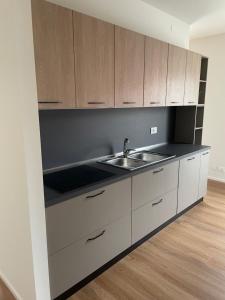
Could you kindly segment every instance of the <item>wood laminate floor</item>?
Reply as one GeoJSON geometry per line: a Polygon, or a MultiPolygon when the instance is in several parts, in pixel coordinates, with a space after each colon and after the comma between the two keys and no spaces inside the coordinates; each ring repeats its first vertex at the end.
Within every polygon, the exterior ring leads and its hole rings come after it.
{"type": "Polygon", "coordinates": [[[225,188],[221,186],[210,184],[208,194],[203,203],[195,207],[134,251],[70,298],[68,300],[149,300],[153,299],[162,300],[190,300],[194,299],[211,300],[225,300],[225,188]]]}

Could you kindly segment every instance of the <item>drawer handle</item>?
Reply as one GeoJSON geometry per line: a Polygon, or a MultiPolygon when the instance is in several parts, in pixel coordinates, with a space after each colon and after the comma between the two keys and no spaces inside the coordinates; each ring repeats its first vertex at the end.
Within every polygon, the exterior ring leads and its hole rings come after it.
{"type": "Polygon", "coordinates": [[[208,153],[210,152],[206,152],[201,155],[203,156],[210,154],[208,153]]]}
{"type": "Polygon", "coordinates": [[[106,231],[107,230],[103,230],[101,233],[96,236],[92,238],[87,239],[86,243],[88,243],[94,240],[95,240],[100,237],[104,235],[106,231]]]}
{"type": "Polygon", "coordinates": [[[124,101],[123,104],[135,104],[137,102],[135,101],[124,101]]]}
{"type": "Polygon", "coordinates": [[[181,103],[179,101],[171,101],[170,103],[174,104],[181,103]]]}
{"type": "Polygon", "coordinates": [[[38,101],[39,104],[59,104],[63,102],[57,101],[38,101]]]}
{"type": "Polygon", "coordinates": [[[152,203],[152,206],[155,206],[163,202],[163,199],[160,199],[158,202],[152,203]]]}
{"type": "Polygon", "coordinates": [[[189,104],[191,104],[195,103],[195,101],[188,101],[189,104]]]}
{"type": "Polygon", "coordinates": [[[89,101],[88,104],[96,105],[95,104],[97,105],[104,104],[105,104],[105,102],[95,101],[89,101]]]}
{"type": "Polygon", "coordinates": [[[195,159],[195,157],[194,157],[187,159],[187,161],[191,161],[195,159]]]}
{"type": "Polygon", "coordinates": [[[92,195],[86,196],[86,199],[88,199],[96,197],[103,194],[105,191],[106,190],[102,190],[102,191],[96,194],[92,195]]]}
{"type": "Polygon", "coordinates": [[[157,103],[157,101],[153,101],[149,103],[152,104],[160,104],[159,100],[157,103]]]}
{"type": "Polygon", "coordinates": [[[161,168],[161,169],[153,171],[153,174],[156,174],[161,172],[165,169],[163,168],[161,168]]]}

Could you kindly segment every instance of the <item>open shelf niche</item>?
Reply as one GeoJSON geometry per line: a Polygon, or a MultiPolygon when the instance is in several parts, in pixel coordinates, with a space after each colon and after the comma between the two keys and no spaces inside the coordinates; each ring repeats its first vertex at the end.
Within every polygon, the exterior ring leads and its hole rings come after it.
{"type": "Polygon", "coordinates": [[[201,66],[199,84],[199,89],[198,104],[195,106],[184,106],[176,107],[175,129],[174,140],[175,143],[181,143],[194,144],[201,145],[202,141],[203,124],[204,114],[204,110],[206,90],[207,78],[208,62],[208,58],[202,56],[201,61],[201,66]]]}

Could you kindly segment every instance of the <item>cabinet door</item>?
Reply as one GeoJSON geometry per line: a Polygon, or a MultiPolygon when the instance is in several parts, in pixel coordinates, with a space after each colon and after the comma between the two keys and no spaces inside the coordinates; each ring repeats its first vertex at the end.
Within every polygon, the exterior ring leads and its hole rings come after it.
{"type": "Polygon", "coordinates": [[[75,54],[76,76],[76,103],[79,108],[89,108],[114,107],[114,25],[80,13],[74,12],[74,30],[75,54]]]}
{"type": "Polygon", "coordinates": [[[169,106],[176,106],[183,105],[184,95],[185,76],[186,66],[186,62],[187,50],[177,47],[178,46],[169,45],[168,71],[167,86],[167,92],[166,105],[169,106]]]}
{"type": "Polygon", "coordinates": [[[191,205],[198,200],[199,175],[200,165],[200,156],[201,155],[197,154],[181,160],[180,163],[179,178],[178,199],[178,213],[180,212],[191,205]]]}
{"type": "Polygon", "coordinates": [[[151,202],[143,206],[132,212],[132,244],[136,242],[145,236],[164,223],[171,218],[176,215],[177,203],[177,188],[163,195],[151,202]]]}
{"type": "Polygon", "coordinates": [[[209,163],[209,158],[210,154],[209,151],[205,151],[207,152],[202,153],[200,159],[200,171],[199,184],[198,199],[199,199],[205,196],[207,192],[208,173],[209,163]]]}
{"type": "Polygon", "coordinates": [[[168,44],[158,40],[146,36],[145,43],[145,68],[144,91],[144,106],[148,107],[151,106],[165,106],[166,96],[167,73],[168,55],[168,44]]]}
{"type": "Polygon", "coordinates": [[[143,106],[143,91],[144,69],[144,36],[135,32],[121,28],[117,26],[115,28],[115,101],[116,107],[139,107],[143,106]]]}
{"type": "Polygon", "coordinates": [[[201,56],[198,54],[194,53],[188,50],[187,55],[186,78],[185,83],[185,85],[184,105],[195,105],[198,103],[199,85],[200,76],[201,56]]]}
{"type": "Polygon", "coordinates": [[[50,283],[51,289],[51,297],[54,299],[61,294],[92,273],[126,249],[131,246],[131,216],[130,214],[114,222],[95,231],[58,252],[53,255],[49,256],[50,283]]]}
{"type": "Polygon", "coordinates": [[[73,29],[72,20],[72,11],[68,9],[58,6],[42,0],[32,0],[33,23],[34,45],[36,69],[37,89],[39,105],[39,109],[47,109],[70,108],[75,107],[75,92],[74,69],[73,29]]]}

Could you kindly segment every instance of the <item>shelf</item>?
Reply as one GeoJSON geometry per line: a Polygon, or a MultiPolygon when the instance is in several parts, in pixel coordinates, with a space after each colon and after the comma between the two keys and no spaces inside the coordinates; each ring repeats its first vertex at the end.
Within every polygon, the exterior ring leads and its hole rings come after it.
{"type": "Polygon", "coordinates": [[[202,127],[196,127],[195,130],[202,130],[204,128],[202,127]]]}
{"type": "Polygon", "coordinates": [[[200,80],[200,82],[202,82],[206,83],[208,81],[204,80],[200,80]]]}
{"type": "Polygon", "coordinates": [[[197,145],[201,145],[202,143],[202,130],[196,130],[195,133],[195,144],[197,145]]]}
{"type": "Polygon", "coordinates": [[[203,109],[205,104],[197,104],[197,107],[203,107],[203,109]]]}

